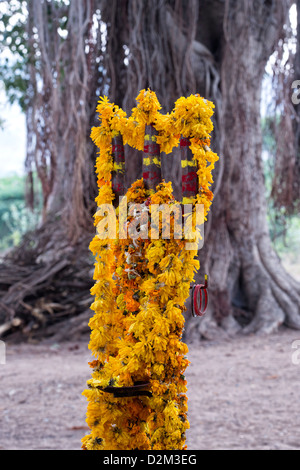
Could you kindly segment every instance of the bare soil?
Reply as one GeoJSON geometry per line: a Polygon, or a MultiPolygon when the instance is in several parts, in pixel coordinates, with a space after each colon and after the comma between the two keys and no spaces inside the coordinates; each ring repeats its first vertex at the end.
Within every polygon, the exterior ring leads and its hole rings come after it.
{"type": "MultiPolygon", "coordinates": [[[[189,359],[191,363],[187,370],[190,429],[187,434],[187,445],[189,450],[214,449],[300,449],[300,365],[295,340],[300,340],[300,332],[284,329],[278,333],[268,336],[250,336],[214,342],[189,343],[189,359]]],[[[48,342],[33,344],[6,345],[6,364],[0,364],[0,449],[15,450],[25,449],[60,450],[80,450],[82,436],[89,432],[85,424],[86,400],[81,394],[90,376],[88,363],[91,359],[87,340],[59,344],[48,342]]]]}

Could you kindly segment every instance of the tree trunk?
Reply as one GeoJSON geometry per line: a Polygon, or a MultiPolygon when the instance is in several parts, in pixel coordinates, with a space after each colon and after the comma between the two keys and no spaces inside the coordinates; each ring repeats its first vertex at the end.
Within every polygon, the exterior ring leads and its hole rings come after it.
{"type": "Polygon", "coordinates": [[[219,190],[213,202],[212,218],[209,233],[206,234],[204,247],[200,255],[203,271],[209,273],[211,302],[209,312],[198,324],[199,333],[210,338],[224,330],[231,335],[238,332],[249,333],[258,332],[271,333],[283,324],[296,328],[300,327],[299,303],[300,286],[283,269],[271,245],[267,221],[265,191],[261,157],[261,132],[260,113],[261,85],[266,62],[277,42],[285,20],[285,10],[279,2],[238,2],[228,1],[225,16],[225,42],[222,55],[221,72],[223,143],[220,153],[220,158],[224,163],[223,175],[219,190]]]}
{"type": "Polygon", "coordinates": [[[96,207],[94,200],[97,192],[96,176],[94,169],[96,150],[89,137],[92,125],[96,124],[95,112],[102,75],[100,71],[99,54],[102,44],[100,22],[100,16],[96,9],[100,2],[96,0],[73,1],[67,6],[63,2],[32,0],[27,3],[28,14],[27,31],[29,56],[27,64],[30,83],[28,91],[27,130],[27,150],[26,169],[28,173],[36,170],[41,183],[43,196],[43,215],[40,227],[25,237],[20,247],[9,253],[1,267],[0,280],[1,305],[0,322],[9,325],[9,331],[17,327],[30,335],[40,328],[44,328],[74,315],[79,315],[88,309],[89,290],[92,285],[92,260],[88,248],[93,229],[93,213],[96,207]]]}

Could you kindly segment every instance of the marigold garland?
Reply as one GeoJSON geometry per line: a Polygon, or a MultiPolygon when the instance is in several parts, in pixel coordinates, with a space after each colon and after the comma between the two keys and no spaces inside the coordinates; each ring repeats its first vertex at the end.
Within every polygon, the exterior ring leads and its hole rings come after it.
{"type": "MultiPolygon", "coordinates": [[[[135,239],[115,237],[103,239],[96,235],[89,246],[95,258],[94,287],[90,290],[95,299],[91,307],[95,312],[89,323],[91,334],[89,347],[96,359],[90,363],[93,373],[84,394],[88,400],[87,419],[91,432],[82,439],[82,449],[124,450],[129,449],[185,449],[185,432],[189,427],[187,416],[187,385],[184,374],[189,362],[186,357],[188,349],[182,338],[185,304],[194,275],[199,268],[196,250],[186,250],[186,239],[176,239],[174,235],[174,213],[170,219],[170,239],[162,239],[162,224],[158,221],[159,239],[140,238],[135,239]],[[117,397],[103,390],[108,387],[128,387],[137,383],[149,383],[149,394],[130,397],[117,397]]],[[[99,207],[103,204],[112,204],[114,197],[111,180],[114,163],[112,159],[112,139],[118,135],[122,135],[123,143],[143,151],[145,126],[152,124],[158,133],[156,139],[161,152],[170,153],[182,136],[189,139],[191,151],[198,167],[199,192],[195,197],[186,199],[181,203],[203,204],[205,218],[210,208],[213,195],[209,188],[213,181],[211,174],[218,156],[210,150],[210,134],[213,128],[211,120],[214,104],[196,95],[177,100],[171,113],[163,116],[159,111],[161,107],[154,92],[142,89],[137,98],[137,107],[133,109],[130,117],[105,97],[100,99],[97,109],[101,126],[92,128],[91,137],[100,150],[96,163],[99,191],[96,201],[99,207]]],[[[148,228],[153,204],[166,204],[172,207],[175,203],[171,183],[161,182],[154,191],[147,189],[142,179],[135,182],[126,193],[128,208],[134,203],[140,203],[139,226],[148,228]]],[[[103,219],[103,214],[96,213],[95,218],[96,227],[103,219]]],[[[127,226],[133,220],[134,216],[128,211],[127,226]]]]}

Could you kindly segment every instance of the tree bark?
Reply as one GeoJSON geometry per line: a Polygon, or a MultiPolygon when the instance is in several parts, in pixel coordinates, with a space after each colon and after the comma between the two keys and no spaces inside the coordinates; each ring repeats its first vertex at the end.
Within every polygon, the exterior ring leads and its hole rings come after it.
{"type": "Polygon", "coordinates": [[[221,329],[230,334],[260,332],[271,333],[284,323],[295,328],[300,328],[299,304],[299,286],[283,269],[271,245],[267,221],[265,190],[261,157],[261,130],[260,115],[261,85],[266,62],[280,37],[285,19],[286,10],[281,2],[237,2],[227,1],[224,19],[225,43],[223,49],[221,68],[222,114],[223,145],[220,150],[220,157],[224,163],[223,175],[219,190],[213,202],[212,217],[209,233],[205,237],[204,249],[200,256],[204,270],[209,273],[211,305],[208,315],[199,322],[199,332],[205,337],[211,337],[221,329]]]}
{"type": "Polygon", "coordinates": [[[29,174],[35,170],[41,183],[43,196],[43,215],[40,226],[34,233],[27,234],[19,247],[7,256],[1,266],[0,283],[1,302],[0,323],[10,324],[12,331],[17,323],[19,328],[30,333],[30,324],[33,332],[73,315],[81,314],[87,307],[86,298],[92,283],[92,261],[88,248],[93,229],[93,214],[96,208],[94,200],[97,193],[96,175],[94,169],[96,150],[89,137],[92,126],[96,124],[95,110],[100,91],[100,84],[103,80],[99,53],[102,45],[100,16],[98,11],[100,0],[73,0],[68,6],[62,2],[33,0],[27,2],[28,16],[26,30],[29,55],[27,63],[29,78],[27,121],[27,148],[26,169],[29,174]],[[74,288],[70,283],[71,278],[74,282],[74,288]]]}

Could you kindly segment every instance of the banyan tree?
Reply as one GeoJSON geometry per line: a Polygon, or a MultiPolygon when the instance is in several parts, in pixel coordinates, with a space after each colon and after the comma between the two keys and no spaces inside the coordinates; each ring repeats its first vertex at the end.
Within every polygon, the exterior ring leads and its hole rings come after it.
{"type": "MultiPolygon", "coordinates": [[[[292,2],[287,0],[189,0],[185,2],[174,0],[129,0],[41,1],[27,1],[26,44],[28,57],[26,63],[28,84],[26,92],[28,195],[35,195],[30,189],[31,176],[35,170],[42,186],[43,198],[43,220],[35,232],[26,236],[21,246],[9,254],[1,268],[1,333],[33,332],[67,338],[76,332],[87,331],[93,262],[88,250],[89,241],[94,234],[93,219],[97,183],[94,172],[96,152],[90,137],[90,129],[96,124],[95,111],[99,95],[105,95],[129,114],[140,89],[154,89],[165,113],[169,113],[178,97],[197,94],[215,103],[214,129],[211,147],[221,157],[213,178],[214,202],[206,224],[204,246],[199,252],[200,267],[198,281],[209,275],[209,303],[207,313],[202,319],[190,320],[190,306],[187,302],[187,335],[210,338],[225,334],[275,331],[282,324],[299,329],[300,286],[284,269],[272,246],[267,221],[267,209],[262,161],[262,140],[260,110],[263,77],[268,59],[289,34],[289,10],[292,2]]],[[[278,152],[278,166],[273,195],[286,194],[285,202],[290,205],[299,199],[298,128],[286,113],[281,121],[281,148],[278,152]],[[289,149],[284,160],[284,148],[289,149]],[[291,183],[293,192],[287,190],[291,183]]],[[[179,157],[165,155],[162,160],[162,172],[166,181],[171,181],[176,195],[181,198],[181,166],[179,157]]],[[[137,152],[125,146],[125,190],[142,174],[142,162],[137,152]]],[[[282,107],[293,114],[292,106],[282,107]]]]}

